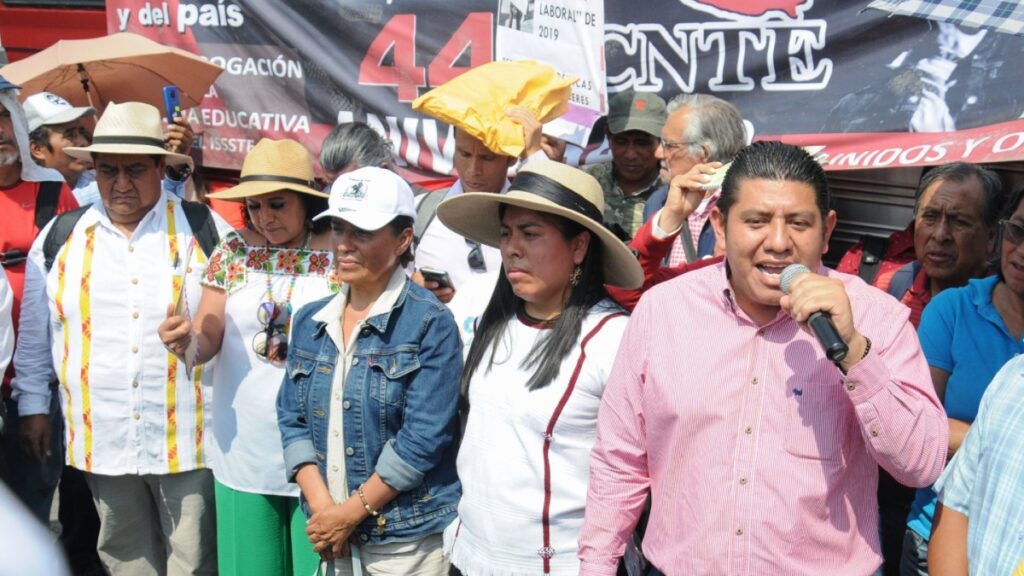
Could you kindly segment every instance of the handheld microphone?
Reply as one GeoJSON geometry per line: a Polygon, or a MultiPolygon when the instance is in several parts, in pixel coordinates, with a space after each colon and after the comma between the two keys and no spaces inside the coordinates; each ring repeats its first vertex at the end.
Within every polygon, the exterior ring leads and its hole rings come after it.
{"type": "MultiPolygon", "coordinates": [[[[828,313],[817,311],[810,315],[807,322],[819,342],[824,349],[827,357],[834,363],[840,362],[847,356],[849,349],[838,332],[828,313]]],[[[791,264],[784,269],[780,276],[780,288],[784,294],[789,295],[791,282],[799,275],[805,273],[811,273],[811,270],[802,264],[791,264]]]]}

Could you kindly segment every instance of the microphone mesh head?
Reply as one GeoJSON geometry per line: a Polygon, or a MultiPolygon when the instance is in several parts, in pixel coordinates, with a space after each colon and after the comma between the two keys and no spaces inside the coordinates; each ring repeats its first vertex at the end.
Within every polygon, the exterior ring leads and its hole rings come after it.
{"type": "Polygon", "coordinates": [[[805,273],[809,273],[810,269],[806,266],[802,264],[797,263],[789,265],[785,268],[780,275],[780,287],[782,292],[788,296],[790,293],[790,283],[799,275],[805,273]]]}

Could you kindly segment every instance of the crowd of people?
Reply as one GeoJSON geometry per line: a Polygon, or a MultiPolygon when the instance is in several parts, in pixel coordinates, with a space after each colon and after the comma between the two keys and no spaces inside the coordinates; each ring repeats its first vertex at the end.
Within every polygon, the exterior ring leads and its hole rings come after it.
{"type": "Polygon", "coordinates": [[[0,500],[3,538],[25,552],[0,565],[0,573],[155,575],[171,574],[500,576],[709,574],[992,575],[1024,571],[1024,471],[1018,448],[1024,434],[1024,345],[1024,189],[1008,195],[992,170],[963,162],[930,168],[919,181],[912,223],[887,240],[864,239],[832,270],[821,262],[837,222],[824,169],[805,150],[776,141],[748,142],[740,110],[713,95],[682,94],[666,102],[654,94],[625,92],[612,97],[604,128],[612,160],[579,168],[564,163],[565,143],[549,137],[530,109],[509,109],[526,143],[519,158],[491,150],[471,130],[455,125],[453,186],[430,192],[408,184],[396,170],[388,140],[363,123],[339,124],[322,144],[318,182],[311,153],[297,141],[263,139],[246,155],[237,186],[205,195],[194,184],[191,125],[140,102],[109,104],[101,114],[48,93],[24,95],[0,77],[0,243],[0,367],[5,368],[0,500]],[[828,356],[810,322],[826,315],[845,352],[828,356]],[[46,553],[46,531],[57,490],[62,554],[46,553]],[[233,227],[209,202],[241,211],[242,225],[233,227]]]}

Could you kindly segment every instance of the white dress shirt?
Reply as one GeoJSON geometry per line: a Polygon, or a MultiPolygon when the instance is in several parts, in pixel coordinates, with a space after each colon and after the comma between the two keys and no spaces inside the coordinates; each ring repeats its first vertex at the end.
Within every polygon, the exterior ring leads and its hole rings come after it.
{"type": "MultiPolygon", "coordinates": [[[[200,283],[207,261],[191,231],[179,199],[163,191],[155,206],[143,217],[129,238],[112,224],[101,202],[91,206],[81,217],[47,273],[44,265],[43,244],[53,222],[40,233],[29,252],[13,387],[21,415],[47,414],[50,395],[49,382],[57,377],[65,422],[67,464],[89,472],[108,475],[177,473],[204,467],[204,420],[208,417],[211,393],[208,377],[199,366],[189,379],[184,364],[164,348],[156,329],[166,317],[168,305],[175,301],[183,281],[189,310],[194,313],[199,303],[200,283]]],[[[231,227],[215,214],[211,214],[222,236],[231,227]]]]}
{"type": "MultiPolygon", "coordinates": [[[[446,226],[436,216],[427,227],[415,250],[415,268],[418,269],[425,266],[442,270],[449,274],[456,292],[476,275],[501,269],[501,252],[496,248],[480,244],[482,254],[487,270],[474,270],[469,266],[468,257],[473,247],[473,243],[467,243],[466,239],[446,226]]],[[[457,180],[445,195],[445,200],[455,197],[464,192],[461,180],[457,180]]],[[[511,184],[506,180],[500,193],[505,194],[511,184]]],[[[423,201],[421,196],[417,201],[423,201]]]]}
{"type": "Polygon", "coordinates": [[[10,361],[14,346],[14,333],[11,316],[13,300],[13,295],[5,273],[0,273],[0,375],[5,371],[10,361]]]}

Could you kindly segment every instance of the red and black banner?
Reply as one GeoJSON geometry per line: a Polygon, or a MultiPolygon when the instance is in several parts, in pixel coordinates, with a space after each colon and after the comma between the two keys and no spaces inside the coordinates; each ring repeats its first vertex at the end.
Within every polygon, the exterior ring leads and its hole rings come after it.
{"type": "MultiPolygon", "coordinates": [[[[605,54],[611,93],[629,89],[655,91],[667,99],[681,92],[709,92],[736,104],[757,138],[779,138],[815,149],[833,170],[937,164],[959,160],[994,162],[1024,159],[1024,68],[1013,63],[1024,51],[1024,38],[866,10],[867,0],[645,0],[641,2],[605,2],[605,54]]],[[[450,173],[453,143],[447,126],[411,111],[410,102],[418,95],[494,57],[494,31],[503,0],[298,0],[287,2],[215,2],[107,0],[109,31],[131,31],[198,53],[226,69],[200,107],[190,111],[189,119],[203,131],[201,161],[208,166],[238,168],[246,152],[262,137],[293,137],[318,153],[321,140],[336,123],[362,119],[389,135],[402,162],[424,176],[450,173]]],[[[528,0],[526,11],[545,9],[546,0],[528,0]]]]}

